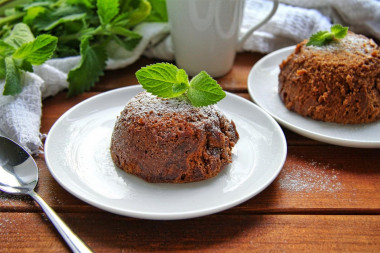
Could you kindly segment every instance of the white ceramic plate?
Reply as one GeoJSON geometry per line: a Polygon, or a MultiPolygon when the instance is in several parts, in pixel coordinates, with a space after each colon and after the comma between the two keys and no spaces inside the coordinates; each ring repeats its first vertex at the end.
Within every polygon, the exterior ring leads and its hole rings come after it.
{"type": "Polygon", "coordinates": [[[256,63],[250,72],[248,79],[248,90],[254,102],[270,114],[282,125],[293,131],[309,138],[328,143],[343,146],[365,148],[380,148],[380,122],[370,123],[372,124],[348,125],[322,122],[301,116],[286,109],[278,94],[278,75],[280,71],[279,64],[296,48],[292,46],[274,52],[269,54],[256,63]]]}
{"type": "Polygon", "coordinates": [[[201,216],[221,211],[243,202],[256,195],[268,186],[276,177],[280,171],[285,161],[287,148],[285,138],[279,125],[266,113],[251,102],[240,97],[229,93],[218,105],[224,113],[236,123],[240,138],[234,149],[233,162],[215,178],[195,183],[179,184],[156,184],[148,183],[119,169],[113,164],[109,150],[111,135],[116,118],[129,100],[143,89],[139,86],[133,86],[104,93],[86,100],[67,111],[52,127],[45,142],[45,157],[49,170],[58,183],[75,196],[92,205],[112,213],[139,218],[168,220],[189,218],[201,216]]]}

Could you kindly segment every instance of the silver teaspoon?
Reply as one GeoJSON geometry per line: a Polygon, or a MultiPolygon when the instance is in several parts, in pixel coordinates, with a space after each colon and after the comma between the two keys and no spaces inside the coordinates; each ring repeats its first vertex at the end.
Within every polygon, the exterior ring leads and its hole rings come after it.
{"type": "Polygon", "coordinates": [[[38,181],[38,168],[33,158],[19,145],[6,137],[0,136],[0,190],[7,193],[14,194],[25,194],[31,196],[41,207],[73,252],[92,252],[79,237],[74,234],[71,230],[48,205],[34,190],[38,181]]]}

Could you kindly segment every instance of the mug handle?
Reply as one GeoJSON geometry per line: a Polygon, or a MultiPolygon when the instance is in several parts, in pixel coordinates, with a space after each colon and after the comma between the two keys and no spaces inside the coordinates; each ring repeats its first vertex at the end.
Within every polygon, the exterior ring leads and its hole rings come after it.
{"type": "Polygon", "coordinates": [[[273,2],[273,6],[271,12],[260,22],[248,30],[239,40],[237,46],[237,50],[240,50],[245,42],[253,32],[263,25],[274,15],[277,10],[278,6],[279,5],[278,0],[272,0],[273,2]]]}

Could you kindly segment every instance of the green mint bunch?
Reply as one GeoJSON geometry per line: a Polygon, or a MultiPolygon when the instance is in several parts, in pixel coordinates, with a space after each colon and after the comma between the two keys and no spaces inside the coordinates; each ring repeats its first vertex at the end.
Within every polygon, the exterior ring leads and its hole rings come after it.
{"type": "Polygon", "coordinates": [[[177,68],[175,65],[167,63],[158,63],[142,68],[136,72],[136,76],[140,84],[149,92],[159,97],[166,98],[171,98],[178,97],[183,95],[187,97],[193,106],[198,107],[212,105],[223,99],[226,95],[225,93],[216,81],[203,70],[189,81],[188,76],[185,71],[185,70],[177,68]]]}
{"type": "Polygon", "coordinates": [[[142,22],[167,22],[166,4],[165,0],[52,0],[35,0],[31,1],[19,0],[12,1],[4,0],[0,5],[0,40],[8,37],[15,25],[21,23],[28,26],[35,36],[48,34],[58,38],[58,43],[53,55],[54,58],[81,55],[81,60],[78,65],[71,70],[68,75],[69,89],[68,95],[73,96],[89,90],[103,74],[108,57],[115,54],[115,44],[129,51],[133,50],[142,39],[142,35],[133,31],[134,26],[142,22]]]}
{"type": "Polygon", "coordinates": [[[3,93],[3,95],[16,95],[22,91],[21,75],[23,71],[33,72],[33,65],[40,65],[52,56],[57,44],[57,38],[50,35],[41,35],[35,38],[27,25],[21,23],[14,26],[14,28],[6,38],[0,41],[0,79],[5,79],[5,83],[3,93]]]}
{"type": "Polygon", "coordinates": [[[326,31],[320,31],[312,35],[309,40],[306,46],[312,46],[310,45],[317,46],[321,46],[326,45],[330,43],[339,39],[343,39],[347,34],[348,30],[348,27],[344,27],[339,24],[335,24],[337,25],[333,25],[330,29],[330,32],[326,31]]]}

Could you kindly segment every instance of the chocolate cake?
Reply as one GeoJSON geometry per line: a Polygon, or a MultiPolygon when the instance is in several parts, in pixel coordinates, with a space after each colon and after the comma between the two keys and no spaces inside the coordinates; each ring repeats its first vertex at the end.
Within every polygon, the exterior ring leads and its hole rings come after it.
{"type": "Polygon", "coordinates": [[[347,36],[339,41],[335,41],[325,46],[306,46],[307,40],[297,45],[295,51],[285,60],[280,64],[279,85],[279,95],[288,109],[294,111],[303,116],[311,117],[316,120],[346,124],[369,123],[380,119],[380,68],[379,47],[374,41],[364,36],[348,32],[347,36]]]}
{"type": "Polygon", "coordinates": [[[232,162],[232,155],[231,151],[239,137],[234,122],[228,120],[215,106],[197,107],[192,106],[187,100],[178,98],[168,99],[159,98],[146,92],[142,92],[128,102],[118,119],[113,130],[111,145],[111,155],[115,164],[126,172],[140,177],[149,182],[160,183],[183,183],[204,180],[215,176],[227,165],[232,162]]]}

